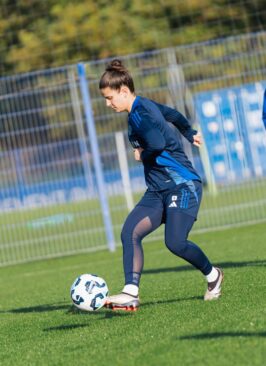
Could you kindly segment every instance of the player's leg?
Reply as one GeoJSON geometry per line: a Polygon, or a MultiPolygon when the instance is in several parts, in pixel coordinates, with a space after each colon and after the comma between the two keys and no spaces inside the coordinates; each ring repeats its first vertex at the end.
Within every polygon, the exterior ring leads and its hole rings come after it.
{"type": "Polygon", "coordinates": [[[167,247],[171,252],[185,260],[190,263],[196,268],[200,270],[205,276],[211,272],[212,266],[209,260],[202,250],[194,243],[188,240],[188,235],[193,225],[195,218],[179,211],[172,209],[167,214],[165,228],[165,242],[167,247]]]}
{"type": "Polygon", "coordinates": [[[187,239],[189,233],[193,225],[195,219],[187,214],[172,210],[168,215],[165,228],[165,239],[166,245],[171,252],[192,264],[195,268],[199,269],[206,278],[208,283],[208,288],[203,299],[208,300],[217,299],[221,294],[221,286],[223,278],[223,272],[218,268],[213,267],[205,253],[201,250],[199,246],[187,239]]]}
{"type": "Polygon", "coordinates": [[[121,235],[121,238],[123,246],[123,262],[125,278],[125,285],[121,293],[117,295],[111,296],[107,299],[107,306],[113,309],[134,310],[138,307],[139,303],[138,291],[140,279],[143,267],[144,259],[142,244],[142,239],[157,228],[159,227],[162,221],[162,217],[163,207],[161,201],[156,195],[149,194],[144,196],[144,197],[128,216],[124,224],[121,235]]]}
{"type": "Polygon", "coordinates": [[[223,272],[218,268],[213,267],[205,253],[201,250],[199,246],[187,239],[194,223],[199,208],[201,193],[201,184],[195,184],[195,192],[193,192],[184,186],[173,194],[169,195],[165,200],[166,219],[165,228],[165,239],[166,245],[171,252],[192,264],[195,268],[199,269],[206,278],[208,283],[208,288],[204,297],[205,300],[210,300],[218,298],[221,294],[221,285],[223,278],[223,272]]]}

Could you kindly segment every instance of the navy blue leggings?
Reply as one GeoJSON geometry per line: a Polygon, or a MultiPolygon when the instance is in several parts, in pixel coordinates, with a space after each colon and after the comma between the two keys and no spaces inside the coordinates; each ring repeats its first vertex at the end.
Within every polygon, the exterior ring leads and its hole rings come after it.
{"type": "MultiPolygon", "coordinates": [[[[211,272],[212,266],[207,257],[197,245],[187,240],[190,231],[193,225],[195,218],[178,207],[172,207],[168,197],[165,199],[154,193],[141,200],[129,215],[126,220],[122,229],[121,238],[123,246],[123,261],[125,277],[125,284],[132,284],[139,285],[144,262],[144,258],[142,246],[142,239],[157,228],[164,222],[165,224],[165,243],[168,249],[175,255],[184,259],[198,269],[205,275],[211,272]],[[151,202],[154,207],[149,207],[151,202]],[[143,203],[148,204],[148,206],[144,206],[143,203]]],[[[172,192],[169,198],[173,197],[172,192]]],[[[173,202],[179,202],[178,200],[173,202]]]]}

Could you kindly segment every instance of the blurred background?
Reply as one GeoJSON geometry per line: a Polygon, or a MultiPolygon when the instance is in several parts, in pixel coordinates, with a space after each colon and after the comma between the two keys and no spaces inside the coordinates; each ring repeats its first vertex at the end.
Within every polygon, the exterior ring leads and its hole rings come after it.
{"type": "Polygon", "coordinates": [[[188,44],[218,38],[227,37],[265,30],[266,9],[264,0],[220,0],[216,1],[206,0],[199,2],[195,0],[160,0],[156,1],[150,0],[115,0],[111,1],[103,0],[92,1],[88,0],[1,0],[1,44],[0,69],[1,75],[53,67],[63,66],[77,62],[81,60],[87,61],[128,54],[188,44]]]}
{"type": "MultiPolygon", "coordinates": [[[[3,265],[108,248],[113,251],[120,243],[120,232],[124,219],[145,190],[142,165],[134,161],[131,148],[127,140],[127,115],[108,110],[98,91],[98,81],[110,59],[120,56],[132,74],[139,94],[176,108],[187,117],[193,127],[201,131],[204,139],[204,146],[199,150],[184,141],[184,149],[203,179],[205,192],[201,210],[194,231],[204,231],[266,221],[266,136],[262,118],[263,93],[266,87],[266,9],[264,0],[242,1],[224,0],[214,1],[134,0],[130,1],[52,0],[2,0],[0,8],[0,262],[3,265]]],[[[163,238],[163,228],[150,235],[145,241],[163,238]]]]}

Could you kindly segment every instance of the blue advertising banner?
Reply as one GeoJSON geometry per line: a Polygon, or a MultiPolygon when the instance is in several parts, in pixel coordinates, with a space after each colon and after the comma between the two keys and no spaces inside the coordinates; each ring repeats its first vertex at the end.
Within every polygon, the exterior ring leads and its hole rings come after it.
{"type": "Polygon", "coordinates": [[[236,182],[252,177],[258,177],[266,175],[266,134],[262,119],[262,112],[263,94],[266,87],[266,81],[260,83],[243,85],[242,86],[216,90],[197,94],[195,100],[197,114],[202,131],[214,177],[217,183],[221,182],[225,183],[236,182]]]}

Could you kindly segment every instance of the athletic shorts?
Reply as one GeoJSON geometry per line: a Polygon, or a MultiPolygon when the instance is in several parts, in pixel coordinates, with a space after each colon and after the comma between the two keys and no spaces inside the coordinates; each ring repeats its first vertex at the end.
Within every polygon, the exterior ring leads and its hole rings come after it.
{"type": "Polygon", "coordinates": [[[137,206],[151,207],[158,210],[162,210],[162,222],[165,222],[165,218],[167,214],[168,210],[174,210],[192,216],[196,221],[202,197],[202,183],[198,181],[190,181],[178,185],[173,189],[165,191],[153,191],[147,190],[142,198],[138,203],[137,206]]]}

